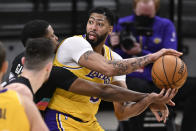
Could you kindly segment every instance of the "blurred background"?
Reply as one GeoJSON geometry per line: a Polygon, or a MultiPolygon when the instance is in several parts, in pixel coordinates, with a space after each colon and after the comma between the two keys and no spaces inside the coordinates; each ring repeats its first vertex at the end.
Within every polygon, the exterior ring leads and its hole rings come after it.
{"type": "MultiPolygon", "coordinates": [[[[85,32],[85,24],[87,12],[90,8],[98,6],[104,6],[109,8],[116,14],[117,18],[129,15],[132,13],[132,0],[49,0],[44,2],[36,3],[36,0],[0,0],[0,41],[2,41],[6,47],[7,51],[7,59],[11,66],[11,63],[16,55],[17,55],[25,49],[20,41],[20,34],[24,24],[31,20],[36,19],[42,19],[46,20],[54,27],[55,33],[59,38],[60,41],[71,35],[82,34],[85,32]]],[[[176,124],[180,126],[180,124],[182,117],[182,113],[184,109],[184,104],[187,94],[183,93],[188,91],[184,88],[189,88],[195,86],[194,82],[196,77],[196,59],[195,61],[196,53],[196,14],[195,16],[196,8],[196,0],[161,0],[161,5],[158,14],[160,16],[168,18],[174,22],[177,30],[178,44],[178,50],[183,52],[184,54],[182,59],[184,60],[188,68],[188,84],[187,82],[180,93],[179,92],[180,97],[176,97],[178,102],[176,108],[176,124]]],[[[113,108],[112,103],[102,102],[98,119],[105,129],[109,131],[114,131],[117,127],[117,121],[112,112],[113,108]]],[[[8,75],[3,78],[6,79],[8,75]]]]}

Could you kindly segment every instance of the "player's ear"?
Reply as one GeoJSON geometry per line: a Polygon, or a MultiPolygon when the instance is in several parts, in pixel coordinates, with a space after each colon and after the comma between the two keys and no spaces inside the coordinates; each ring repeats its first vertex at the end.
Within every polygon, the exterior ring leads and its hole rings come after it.
{"type": "Polygon", "coordinates": [[[51,71],[53,64],[53,62],[49,62],[46,66],[46,69],[49,73],[51,71]]]}
{"type": "Polygon", "coordinates": [[[45,67],[44,69],[45,71],[45,77],[46,75],[45,80],[45,81],[49,78],[51,70],[52,70],[53,62],[49,62],[45,67]]]}
{"type": "Polygon", "coordinates": [[[108,32],[109,36],[113,31],[113,26],[109,26],[108,29],[109,27],[108,32]]]}
{"type": "Polygon", "coordinates": [[[21,62],[23,66],[24,64],[26,59],[24,58],[26,57],[22,57],[21,62]]]}
{"type": "Polygon", "coordinates": [[[4,75],[7,71],[8,67],[8,61],[4,61],[2,65],[1,71],[4,75]]]}

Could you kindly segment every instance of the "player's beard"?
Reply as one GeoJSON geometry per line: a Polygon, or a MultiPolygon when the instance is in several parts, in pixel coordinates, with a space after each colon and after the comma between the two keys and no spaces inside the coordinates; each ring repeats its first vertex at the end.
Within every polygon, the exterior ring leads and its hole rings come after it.
{"type": "Polygon", "coordinates": [[[86,33],[86,40],[90,43],[93,48],[97,46],[102,42],[104,41],[107,35],[107,31],[105,34],[99,36],[99,35],[94,32],[96,35],[97,40],[90,40],[89,37],[89,33],[86,33]]]}

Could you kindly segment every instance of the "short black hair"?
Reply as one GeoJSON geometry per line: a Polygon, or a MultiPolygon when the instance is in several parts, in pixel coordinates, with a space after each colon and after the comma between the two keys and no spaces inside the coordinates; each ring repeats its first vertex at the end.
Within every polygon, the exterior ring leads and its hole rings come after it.
{"type": "Polygon", "coordinates": [[[32,70],[36,70],[38,71],[44,67],[48,62],[54,58],[54,54],[55,48],[53,43],[54,42],[47,38],[35,38],[33,39],[28,39],[27,42],[25,53],[25,61],[26,59],[24,66],[27,69],[32,70]]]}
{"type": "Polygon", "coordinates": [[[48,28],[50,24],[47,21],[43,20],[31,20],[33,21],[28,21],[30,22],[26,23],[22,31],[21,38],[21,39],[22,42],[25,48],[26,44],[26,43],[29,38],[35,38],[44,37],[47,33],[47,28],[48,28]]]}
{"type": "Polygon", "coordinates": [[[5,62],[6,53],[5,49],[2,43],[0,41],[0,68],[1,70],[4,60],[5,62]]]}
{"type": "Polygon", "coordinates": [[[92,8],[88,13],[88,20],[90,16],[92,13],[104,14],[102,15],[106,16],[107,20],[108,20],[109,24],[113,26],[114,24],[114,13],[113,15],[112,11],[105,7],[94,7],[96,8],[92,8]]]}

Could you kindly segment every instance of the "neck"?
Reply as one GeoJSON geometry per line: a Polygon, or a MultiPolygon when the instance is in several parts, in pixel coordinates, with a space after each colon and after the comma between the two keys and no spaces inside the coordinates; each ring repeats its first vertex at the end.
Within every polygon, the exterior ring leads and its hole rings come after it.
{"type": "Polygon", "coordinates": [[[3,74],[4,73],[0,72],[0,90],[4,89],[3,88],[1,85],[3,76],[3,74]]]}
{"type": "Polygon", "coordinates": [[[0,83],[2,83],[3,74],[1,72],[0,75],[0,83]]]}
{"type": "Polygon", "coordinates": [[[102,55],[104,55],[103,44],[104,46],[105,41],[101,43],[97,46],[93,48],[94,51],[102,55]]]}
{"type": "MultiPolygon", "coordinates": [[[[0,90],[4,89],[3,88],[1,85],[0,83],[0,85],[0,90]]],[[[1,75],[0,77],[0,82],[1,84],[2,83],[1,79],[1,75]]]]}
{"type": "Polygon", "coordinates": [[[37,72],[36,70],[36,72],[32,71],[30,71],[24,68],[22,74],[21,72],[21,76],[22,76],[28,79],[29,80],[32,87],[33,92],[36,93],[39,88],[41,87],[45,80],[43,79],[46,77],[42,76],[45,74],[41,71],[37,72]]]}

